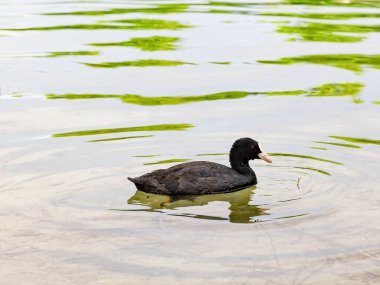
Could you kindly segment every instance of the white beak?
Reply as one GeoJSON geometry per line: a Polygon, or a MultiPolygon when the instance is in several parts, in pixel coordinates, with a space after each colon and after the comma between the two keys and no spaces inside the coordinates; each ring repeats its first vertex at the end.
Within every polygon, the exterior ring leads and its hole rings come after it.
{"type": "Polygon", "coordinates": [[[269,163],[272,163],[272,161],[270,157],[264,152],[258,154],[259,158],[269,163]]]}

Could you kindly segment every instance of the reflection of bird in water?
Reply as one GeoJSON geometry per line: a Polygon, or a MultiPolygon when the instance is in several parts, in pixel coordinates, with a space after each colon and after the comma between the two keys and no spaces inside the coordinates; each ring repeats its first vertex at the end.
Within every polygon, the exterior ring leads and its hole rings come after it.
{"type": "Polygon", "coordinates": [[[223,217],[200,215],[186,213],[170,214],[171,215],[185,216],[202,219],[225,220],[229,220],[234,223],[249,223],[253,221],[250,218],[266,214],[264,210],[254,205],[250,205],[252,191],[257,187],[253,186],[237,192],[196,196],[182,196],[178,195],[174,196],[170,196],[144,193],[145,192],[138,191],[128,200],[128,204],[142,205],[149,207],[149,209],[133,210],[128,211],[158,211],[166,209],[186,210],[182,208],[208,205],[206,204],[213,202],[228,202],[229,204],[228,210],[230,211],[228,219],[223,217]]]}
{"type": "Polygon", "coordinates": [[[219,193],[225,193],[242,189],[246,187],[257,183],[257,179],[255,173],[249,166],[249,160],[262,159],[270,163],[272,162],[268,155],[263,151],[258,142],[250,138],[242,138],[235,141],[230,151],[230,160],[231,168],[217,163],[204,161],[198,161],[179,164],[169,168],[157,170],[139,177],[131,178],[127,178],[135,184],[138,190],[149,193],[172,195],[195,195],[219,193]]]}

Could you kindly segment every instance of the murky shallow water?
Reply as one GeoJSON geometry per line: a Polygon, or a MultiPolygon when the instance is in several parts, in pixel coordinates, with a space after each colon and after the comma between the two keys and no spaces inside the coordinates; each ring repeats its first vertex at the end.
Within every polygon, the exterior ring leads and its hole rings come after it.
{"type": "Polygon", "coordinates": [[[380,149],[379,104],[379,83],[380,3],[376,1],[301,1],[285,0],[281,2],[184,2],[82,1],[4,1],[0,8],[0,95],[1,167],[0,178],[1,248],[0,252],[2,284],[176,284],[246,284],[378,284],[380,280],[379,169],[380,149]],[[257,161],[251,163],[260,181],[257,186],[238,192],[170,201],[168,197],[137,192],[127,178],[187,160],[206,160],[228,164],[227,152],[235,139],[244,136],[255,137],[274,158],[273,166],[257,161]]]}

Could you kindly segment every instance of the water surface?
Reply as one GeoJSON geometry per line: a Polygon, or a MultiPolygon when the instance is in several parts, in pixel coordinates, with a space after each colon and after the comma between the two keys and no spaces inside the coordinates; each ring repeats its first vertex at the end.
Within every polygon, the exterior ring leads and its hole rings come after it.
{"type": "Polygon", "coordinates": [[[0,8],[0,160],[1,284],[8,284],[198,284],[380,284],[379,168],[380,152],[379,82],[380,70],[380,2],[375,0],[194,1],[19,1],[4,1],[0,8]],[[260,181],[257,185],[237,192],[202,196],[170,197],[139,192],[127,178],[188,161],[206,160],[228,165],[228,152],[234,139],[247,136],[257,139],[273,158],[273,164],[257,161],[250,162],[260,181]]]}

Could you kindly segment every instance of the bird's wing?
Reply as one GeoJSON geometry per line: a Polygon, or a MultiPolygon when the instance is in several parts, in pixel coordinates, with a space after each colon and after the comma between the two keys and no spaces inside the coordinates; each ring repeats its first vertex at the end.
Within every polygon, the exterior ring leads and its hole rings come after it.
{"type": "Polygon", "coordinates": [[[236,177],[238,174],[230,168],[220,164],[200,161],[201,162],[194,162],[178,165],[168,169],[164,172],[156,173],[160,175],[157,180],[161,181],[161,184],[167,189],[169,193],[178,194],[202,194],[228,191],[230,183],[232,177],[236,177]]]}

